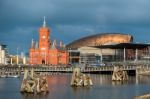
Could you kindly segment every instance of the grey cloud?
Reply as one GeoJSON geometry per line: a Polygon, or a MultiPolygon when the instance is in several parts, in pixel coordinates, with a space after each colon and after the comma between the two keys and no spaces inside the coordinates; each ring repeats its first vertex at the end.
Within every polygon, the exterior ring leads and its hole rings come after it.
{"type": "Polygon", "coordinates": [[[51,33],[51,39],[56,39],[64,41],[66,44],[74,40],[85,36],[94,34],[98,33],[111,32],[116,32],[127,33],[131,34],[135,37],[137,41],[145,41],[150,42],[149,38],[150,34],[149,35],[150,29],[150,11],[149,13],[150,5],[149,7],[150,1],[148,0],[93,0],[0,0],[0,42],[3,42],[9,45],[13,50],[13,43],[15,47],[24,43],[27,52],[30,45],[30,41],[32,37],[38,40],[38,29],[42,24],[42,17],[45,16],[47,17],[47,23],[49,27],[51,27],[52,32],[51,33]],[[144,32],[147,36],[142,36],[144,32]]]}

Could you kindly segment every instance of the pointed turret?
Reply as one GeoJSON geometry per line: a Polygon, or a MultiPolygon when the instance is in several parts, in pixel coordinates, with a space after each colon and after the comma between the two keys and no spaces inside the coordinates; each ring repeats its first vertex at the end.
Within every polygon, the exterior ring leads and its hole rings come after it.
{"type": "Polygon", "coordinates": [[[60,42],[60,48],[64,47],[63,46],[63,42],[61,40],[60,42]]]}
{"type": "Polygon", "coordinates": [[[39,42],[36,42],[35,47],[35,49],[38,49],[39,48],[38,43],[39,42]]]}
{"type": "Polygon", "coordinates": [[[46,17],[44,15],[43,19],[44,19],[43,23],[43,27],[46,27],[46,19],[45,21],[46,17]]]}
{"type": "Polygon", "coordinates": [[[57,48],[57,44],[56,40],[54,40],[52,45],[51,49],[56,49],[57,48]]]}
{"type": "Polygon", "coordinates": [[[33,48],[34,40],[32,38],[31,44],[31,48],[33,48]]]}
{"type": "Polygon", "coordinates": [[[66,45],[64,43],[63,46],[64,50],[66,47],[66,45]]]}
{"type": "Polygon", "coordinates": [[[35,48],[35,42],[32,38],[31,47],[31,48],[35,48]]]}

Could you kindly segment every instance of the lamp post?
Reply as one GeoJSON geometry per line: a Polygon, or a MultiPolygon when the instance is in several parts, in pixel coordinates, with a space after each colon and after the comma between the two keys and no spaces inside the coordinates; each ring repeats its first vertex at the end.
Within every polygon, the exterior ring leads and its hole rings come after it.
{"type": "Polygon", "coordinates": [[[16,56],[17,60],[16,58],[16,63],[18,66],[19,61],[18,56],[18,51],[19,47],[17,47],[17,58],[16,56]]]}
{"type": "Polygon", "coordinates": [[[126,61],[126,48],[124,46],[124,64],[126,61]]]}
{"type": "Polygon", "coordinates": [[[8,60],[10,62],[9,52],[9,48],[5,48],[5,59],[4,57],[5,61],[5,64],[8,64],[8,60]]]}
{"type": "Polygon", "coordinates": [[[138,49],[136,47],[135,54],[135,61],[138,61],[138,49]]]}
{"type": "Polygon", "coordinates": [[[103,61],[103,57],[102,53],[103,55],[102,51],[102,47],[100,50],[101,55],[100,53],[100,60],[101,64],[103,61]]]}

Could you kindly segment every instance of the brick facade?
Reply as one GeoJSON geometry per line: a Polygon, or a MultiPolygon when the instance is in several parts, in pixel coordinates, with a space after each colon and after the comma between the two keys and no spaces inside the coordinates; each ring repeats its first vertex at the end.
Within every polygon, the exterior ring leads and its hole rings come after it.
{"type": "Polygon", "coordinates": [[[60,64],[64,65],[68,64],[68,53],[67,51],[62,43],[61,41],[59,46],[57,46],[57,43],[55,39],[53,42],[54,43],[51,43],[50,38],[50,30],[47,26],[46,28],[46,23],[44,19],[43,25],[44,26],[40,27],[39,32],[39,42],[36,42],[32,41],[31,48],[29,50],[29,63],[32,64],[43,64],[58,65],[62,65],[60,64]]]}

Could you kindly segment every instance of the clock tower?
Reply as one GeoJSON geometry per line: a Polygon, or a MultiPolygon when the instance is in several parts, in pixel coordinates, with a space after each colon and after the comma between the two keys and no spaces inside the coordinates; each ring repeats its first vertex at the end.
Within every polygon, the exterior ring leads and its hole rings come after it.
{"type": "Polygon", "coordinates": [[[45,16],[44,18],[43,25],[39,30],[39,48],[41,55],[42,63],[46,63],[48,54],[48,50],[50,49],[51,44],[49,36],[50,34],[50,30],[46,25],[45,16]]]}
{"type": "Polygon", "coordinates": [[[50,30],[47,26],[46,24],[45,17],[44,18],[43,25],[40,27],[39,32],[39,42],[32,42],[32,43],[29,54],[29,58],[30,64],[48,64],[53,65],[68,64],[68,55],[69,55],[67,51],[63,45],[62,44],[61,42],[60,47],[57,47],[56,41],[53,42],[53,45],[50,44],[52,44],[50,40],[50,30]]]}
{"type": "Polygon", "coordinates": [[[48,50],[50,47],[50,38],[49,40],[50,31],[48,27],[46,25],[45,16],[44,18],[43,25],[39,30],[39,46],[40,50],[48,50]]]}

